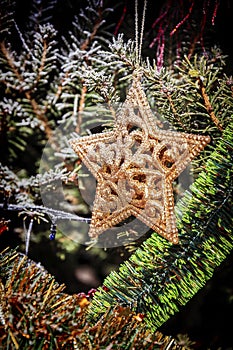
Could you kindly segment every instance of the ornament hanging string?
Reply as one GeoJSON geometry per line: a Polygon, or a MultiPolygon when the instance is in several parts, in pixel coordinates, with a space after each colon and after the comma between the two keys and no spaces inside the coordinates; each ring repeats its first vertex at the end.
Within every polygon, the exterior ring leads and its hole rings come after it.
{"type": "Polygon", "coordinates": [[[139,66],[141,58],[142,46],[143,37],[145,22],[145,17],[147,2],[147,0],[144,1],[143,12],[142,17],[142,21],[140,35],[140,39],[139,36],[139,29],[138,22],[139,24],[138,13],[138,0],[135,0],[135,36],[136,54],[136,62],[138,66],[139,66]]]}

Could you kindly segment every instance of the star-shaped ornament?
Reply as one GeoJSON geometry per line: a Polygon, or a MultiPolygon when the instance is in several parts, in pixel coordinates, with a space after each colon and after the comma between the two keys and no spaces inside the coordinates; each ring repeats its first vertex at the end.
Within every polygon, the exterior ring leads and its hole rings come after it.
{"type": "Polygon", "coordinates": [[[178,233],[174,211],[173,182],[193,159],[199,154],[210,141],[210,137],[158,129],[147,99],[138,77],[134,75],[132,85],[122,106],[116,117],[116,121],[112,131],[82,137],[71,142],[74,150],[97,180],[97,185],[89,233],[89,237],[96,238],[105,231],[115,226],[130,217],[134,216],[161,235],[173,243],[178,243],[178,233]]]}

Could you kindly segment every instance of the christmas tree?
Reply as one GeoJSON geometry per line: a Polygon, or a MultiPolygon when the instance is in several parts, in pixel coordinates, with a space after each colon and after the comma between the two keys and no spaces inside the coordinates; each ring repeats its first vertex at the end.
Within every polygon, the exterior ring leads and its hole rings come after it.
{"type": "Polygon", "coordinates": [[[2,349],[223,349],[232,347],[233,340],[225,312],[230,315],[232,300],[232,183],[233,143],[232,48],[222,31],[230,29],[231,4],[223,0],[210,2],[205,0],[152,2],[120,2],[94,0],[77,2],[54,0],[26,1],[0,0],[0,67],[1,71],[0,130],[1,161],[0,167],[0,340],[2,349]]]}

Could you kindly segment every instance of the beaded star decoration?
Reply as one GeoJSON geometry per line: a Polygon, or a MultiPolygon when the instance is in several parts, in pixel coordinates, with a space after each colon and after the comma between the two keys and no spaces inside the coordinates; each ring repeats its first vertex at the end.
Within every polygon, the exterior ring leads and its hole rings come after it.
{"type": "Polygon", "coordinates": [[[96,238],[106,230],[133,216],[173,243],[178,243],[178,233],[174,211],[174,200],[172,183],[186,167],[190,161],[201,152],[210,140],[210,136],[204,136],[177,132],[158,129],[146,96],[142,88],[139,77],[135,74],[133,78],[133,82],[120,111],[118,112],[113,130],[89,136],[82,137],[71,142],[74,150],[97,180],[97,185],[89,233],[90,238],[96,238]]]}

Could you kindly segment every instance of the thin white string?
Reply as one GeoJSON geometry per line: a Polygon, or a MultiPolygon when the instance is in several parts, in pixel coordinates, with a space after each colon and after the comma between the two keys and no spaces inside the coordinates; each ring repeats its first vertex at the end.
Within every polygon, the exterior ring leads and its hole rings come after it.
{"type": "Polygon", "coordinates": [[[147,0],[144,0],[143,14],[142,19],[141,29],[140,36],[140,42],[139,46],[138,59],[138,64],[141,59],[142,45],[143,40],[143,36],[145,24],[145,16],[147,4],[147,0]]]}
{"type": "Polygon", "coordinates": [[[147,0],[144,0],[144,4],[142,17],[142,21],[140,35],[140,39],[139,36],[139,28],[138,5],[138,0],[135,0],[135,42],[136,58],[136,62],[138,66],[139,66],[141,59],[142,46],[143,40],[143,36],[145,24],[145,16],[147,4],[147,0]]]}
{"type": "Polygon", "coordinates": [[[139,63],[139,51],[138,34],[139,34],[138,27],[138,0],[135,0],[135,44],[136,48],[135,46],[136,52],[136,62],[139,63]]]}

